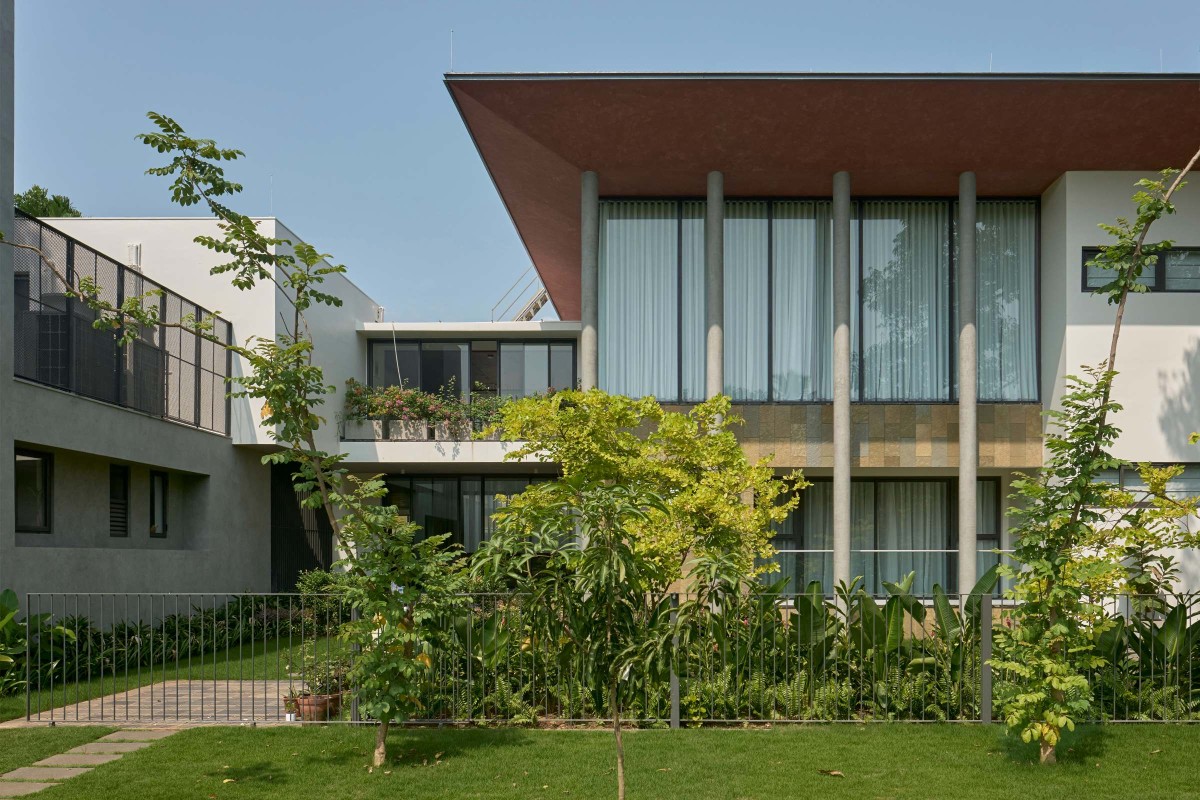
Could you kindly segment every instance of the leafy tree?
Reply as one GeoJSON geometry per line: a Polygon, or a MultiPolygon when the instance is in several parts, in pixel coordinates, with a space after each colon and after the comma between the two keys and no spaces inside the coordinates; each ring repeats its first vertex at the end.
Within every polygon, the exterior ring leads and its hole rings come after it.
{"type": "Polygon", "coordinates": [[[1052,422],[1044,444],[1049,460],[1036,475],[1026,475],[1014,482],[1015,495],[1022,501],[1015,512],[1013,565],[1002,569],[1014,582],[1008,596],[1018,601],[1010,614],[1014,628],[999,631],[997,667],[1018,678],[1000,689],[1007,724],[1028,742],[1038,741],[1042,763],[1054,763],[1061,734],[1091,709],[1092,695],[1088,673],[1106,662],[1096,644],[1113,623],[1104,612],[1100,599],[1128,586],[1129,574],[1122,561],[1131,552],[1149,552],[1178,539],[1180,530],[1161,515],[1156,518],[1126,507],[1115,487],[1101,480],[1101,474],[1122,464],[1108,452],[1120,433],[1109,418],[1121,408],[1111,399],[1119,336],[1129,293],[1147,291],[1137,280],[1172,242],[1146,243],[1152,223],[1175,210],[1171,199],[1198,158],[1198,152],[1182,171],[1165,170],[1159,180],[1142,179],[1134,199],[1138,213],[1133,223],[1124,218],[1099,226],[1116,239],[1091,264],[1112,271],[1113,279],[1098,290],[1116,309],[1108,357],[1100,366],[1084,368],[1082,377],[1071,376],[1060,409],[1047,412],[1052,422]]]}
{"type": "Polygon", "coordinates": [[[34,184],[26,192],[14,194],[14,202],[17,208],[33,217],[80,217],[81,213],[72,204],[71,200],[66,195],[50,195],[47,190],[39,185],[34,184]]]}
{"type": "MultiPolygon", "coordinates": [[[[433,545],[414,541],[411,529],[396,526],[396,510],[377,506],[383,487],[378,481],[360,481],[346,472],[343,455],[319,450],[314,433],[325,421],[318,412],[333,389],[312,359],[316,346],[304,314],[315,305],[340,306],[343,301],[323,288],[328,277],[346,272],[310,244],[265,236],[252,218],[234,210],[228,203],[243,187],[226,176],[222,163],[243,157],[240,150],[219,147],[213,140],[193,138],[172,118],[151,111],[155,131],[137,137],[170,161],[147,172],[170,180],[171,199],[182,207],[203,206],[216,218],[221,235],[196,237],[195,242],[228,260],[211,269],[213,275],[227,275],[234,287],[247,291],[262,282],[272,284],[291,306],[290,326],[275,338],[253,337],[245,344],[228,345],[212,336],[212,318],[186,317],[172,324],[159,319],[159,289],[128,297],[119,305],[106,301],[101,288],[91,277],[68,277],[60,265],[36,246],[10,242],[5,244],[34,252],[65,286],[68,294],[96,310],[95,328],[113,331],[123,344],[137,336],[140,328],[173,327],[183,329],[228,348],[248,362],[249,370],[237,379],[231,395],[263,400],[262,425],[280,449],[263,456],[264,463],[292,464],[302,504],[325,511],[338,542],[348,545],[345,565],[354,574],[353,603],[371,613],[346,633],[364,648],[367,669],[380,670],[380,679],[359,673],[364,683],[359,695],[366,709],[373,709],[380,728],[376,757],[381,759],[389,722],[411,713],[402,688],[416,680],[415,665],[422,664],[418,647],[435,639],[431,616],[453,584],[453,570],[437,577],[413,566],[433,545]],[[395,585],[402,587],[394,601],[382,599],[395,585]],[[383,545],[392,529],[397,540],[383,545]],[[374,644],[376,634],[389,646],[374,644]],[[381,627],[365,632],[376,620],[381,627]]],[[[455,556],[449,551],[431,563],[449,563],[455,556]]]]}
{"type": "MultiPolygon", "coordinates": [[[[772,525],[782,522],[798,502],[797,491],[807,485],[798,471],[780,480],[771,468],[769,458],[750,463],[732,431],[742,420],[732,413],[729,397],[720,396],[697,405],[686,413],[665,411],[653,397],[634,399],[593,390],[559,392],[548,396],[519,399],[504,406],[498,426],[504,439],[526,443],[507,457],[511,459],[531,458],[558,464],[565,478],[579,478],[590,483],[615,481],[640,495],[660,497],[662,508],[649,507],[643,515],[625,520],[633,546],[673,580],[683,576],[689,558],[705,555],[731,558],[740,570],[750,572],[757,560],[774,556],[772,525]]],[[[538,491],[527,491],[509,501],[520,509],[543,501],[538,491]]]]}
{"type": "Polygon", "coordinates": [[[557,481],[533,486],[520,496],[534,495],[535,502],[513,502],[496,513],[497,532],[478,552],[474,571],[485,580],[500,581],[521,593],[523,605],[547,640],[561,643],[560,657],[569,663],[583,664],[599,709],[607,702],[616,750],[617,797],[625,798],[624,754],[620,708],[622,684],[635,669],[660,678],[670,670],[677,649],[685,650],[707,609],[738,593],[742,578],[734,560],[710,552],[687,561],[685,576],[688,595],[675,609],[669,592],[679,572],[655,557],[655,552],[641,546],[652,525],[671,526],[671,507],[641,485],[617,480],[598,480],[576,472],[557,481]]]}
{"type": "Polygon", "coordinates": [[[446,628],[444,624],[451,611],[461,603],[462,573],[457,552],[442,546],[449,535],[421,538],[418,524],[402,524],[394,507],[370,504],[387,494],[384,483],[376,479],[361,481],[352,476],[342,483],[354,494],[348,498],[336,493],[331,498],[339,507],[359,509],[357,513],[344,519],[342,530],[343,544],[352,554],[339,563],[347,569],[346,597],[359,616],[345,626],[342,636],[359,648],[352,674],[356,683],[361,711],[378,722],[373,764],[381,767],[387,760],[386,738],[391,722],[409,719],[421,710],[420,687],[428,680],[434,652],[446,628]]]}

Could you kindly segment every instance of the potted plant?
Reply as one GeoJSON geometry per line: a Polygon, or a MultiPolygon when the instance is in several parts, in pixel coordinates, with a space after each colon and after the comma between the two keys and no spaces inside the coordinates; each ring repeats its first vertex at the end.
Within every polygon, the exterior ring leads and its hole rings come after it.
{"type": "MultiPolygon", "coordinates": [[[[291,692],[296,710],[301,720],[308,722],[319,721],[328,721],[335,718],[340,714],[343,695],[348,687],[349,660],[343,653],[317,652],[313,646],[306,644],[303,650],[302,678],[305,686],[300,690],[291,692]]],[[[288,704],[285,697],[285,711],[288,704]]]]}
{"type": "Polygon", "coordinates": [[[448,387],[444,387],[435,395],[430,396],[426,411],[428,420],[432,429],[434,439],[440,441],[460,441],[469,437],[470,427],[466,409],[455,393],[453,383],[448,387]]]}
{"type": "Polygon", "coordinates": [[[390,440],[413,441],[420,441],[428,439],[427,409],[429,404],[428,395],[420,390],[397,386],[390,386],[376,391],[372,403],[375,415],[387,421],[387,433],[385,437],[390,440]]]}
{"type": "Polygon", "coordinates": [[[371,441],[383,439],[385,422],[380,418],[373,418],[375,389],[351,378],[346,381],[346,388],[344,398],[343,429],[343,440],[364,440],[371,441]]]}
{"type": "Polygon", "coordinates": [[[299,712],[299,702],[301,694],[293,689],[283,696],[283,703],[285,714],[285,721],[289,722],[293,722],[297,721],[299,712]]]}
{"type": "Polygon", "coordinates": [[[471,427],[475,433],[474,439],[489,441],[498,441],[501,433],[497,427],[501,414],[501,409],[511,400],[493,391],[483,389],[481,385],[477,385],[476,391],[472,392],[470,404],[467,408],[467,414],[471,427]]]}

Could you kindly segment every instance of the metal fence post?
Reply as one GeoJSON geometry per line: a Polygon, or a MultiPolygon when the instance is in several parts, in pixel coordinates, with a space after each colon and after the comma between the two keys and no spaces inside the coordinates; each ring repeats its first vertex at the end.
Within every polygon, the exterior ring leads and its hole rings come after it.
{"type": "MultiPolygon", "coordinates": [[[[359,693],[357,685],[351,685],[351,721],[357,723],[362,721],[359,706],[359,693]]],[[[351,622],[357,622],[361,618],[358,606],[352,606],[350,612],[350,618],[351,622]]],[[[358,657],[362,651],[356,641],[351,647],[352,656],[352,660],[358,657]]],[[[339,607],[339,611],[338,619],[342,619],[342,614],[339,607]]],[[[342,601],[339,597],[339,605],[340,607],[342,601]]]]}
{"type": "MultiPolygon", "coordinates": [[[[670,729],[680,729],[680,691],[678,671],[676,666],[679,656],[679,643],[677,634],[672,636],[672,666],[669,680],[670,702],[670,729]]],[[[677,611],[679,603],[678,593],[673,593],[671,601],[671,611],[670,618],[673,628],[678,617],[677,611]]]]}
{"type": "MultiPolygon", "coordinates": [[[[26,634],[25,671],[26,699],[26,722],[30,721],[31,713],[31,695],[32,691],[30,663],[32,654],[31,650],[32,638],[26,634]]],[[[26,620],[29,620],[31,596],[26,592],[25,615],[26,620]]]]}
{"type": "Polygon", "coordinates": [[[981,598],[981,636],[980,649],[981,671],[981,697],[980,720],[982,724],[990,724],[992,720],[992,671],[989,663],[992,656],[992,597],[990,593],[984,593],[981,598]]]}

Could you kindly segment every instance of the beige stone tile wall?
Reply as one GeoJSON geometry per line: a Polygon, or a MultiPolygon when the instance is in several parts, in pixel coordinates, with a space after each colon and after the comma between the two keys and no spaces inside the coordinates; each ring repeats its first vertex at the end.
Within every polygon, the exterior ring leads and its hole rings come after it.
{"type": "MultiPolygon", "coordinates": [[[[958,406],[951,404],[853,404],[851,410],[853,467],[958,467],[958,406]]],[[[737,433],[751,458],[774,454],[777,467],[832,467],[832,405],[767,404],[735,406],[735,412],[746,420],[737,433]]],[[[978,411],[980,468],[1036,468],[1042,464],[1042,425],[1040,404],[980,404],[978,411]]]]}

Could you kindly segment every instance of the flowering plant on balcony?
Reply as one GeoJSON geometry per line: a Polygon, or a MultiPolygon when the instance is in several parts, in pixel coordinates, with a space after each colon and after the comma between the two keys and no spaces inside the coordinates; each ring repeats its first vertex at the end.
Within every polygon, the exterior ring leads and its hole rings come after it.
{"type": "Polygon", "coordinates": [[[449,424],[454,427],[465,426],[469,420],[465,405],[456,399],[452,384],[436,394],[402,386],[370,387],[352,378],[347,381],[344,416],[348,420],[358,421],[373,420],[391,420],[405,422],[425,423],[431,425],[449,424]]]}

